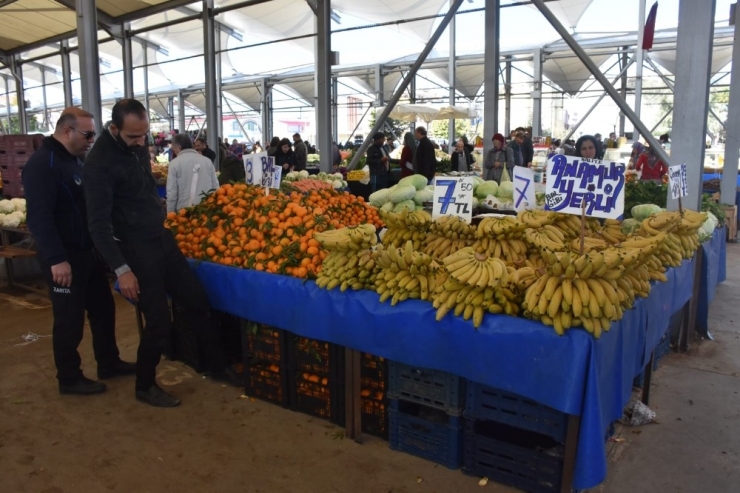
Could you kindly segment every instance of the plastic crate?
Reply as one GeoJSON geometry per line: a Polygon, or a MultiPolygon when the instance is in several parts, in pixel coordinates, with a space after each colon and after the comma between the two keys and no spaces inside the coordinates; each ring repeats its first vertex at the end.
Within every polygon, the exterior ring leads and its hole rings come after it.
{"type": "Polygon", "coordinates": [[[368,353],[363,353],[361,363],[361,420],[362,432],[388,440],[388,417],[389,405],[387,393],[388,383],[388,362],[384,358],[372,355],[368,353]]]}
{"type": "Polygon", "coordinates": [[[442,410],[448,414],[461,415],[464,407],[465,387],[465,380],[452,374],[440,371],[409,366],[401,363],[390,361],[388,365],[389,371],[389,398],[410,401],[442,410]]]}
{"type": "Polygon", "coordinates": [[[287,364],[286,349],[286,333],[284,330],[262,324],[259,324],[245,320],[240,320],[242,336],[242,350],[244,357],[253,358],[262,361],[268,361],[284,365],[287,364]]]}
{"type": "Polygon", "coordinates": [[[461,466],[462,450],[462,417],[449,415],[438,409],[407,401],[394,400],[390,401],[391,407],[389,414],[389,440],[391,449],[401,451],[427,459],[445,466],[451,469],[457,469],[461,466]]]}
{"type": "Polygon", "coordinates": [[[3,178],[2,192],[5,198],[21,198],[25,197],[24,188],[22,182],[19,180],[10,180],[3,178]]]}
{"type": "Polygon", "coordinates": [[[465,412],[465,418],[484,420],[489,420],[509,425],[518,428],[544,434],[564,444],[568,422],[568,415],[537,402],[515,394],[472,382],[467,382],[467,392],[465,412]]]}
{"type": "Polygon", "coordinates": [[[495,482],[515,487],[528,492],[539,493],[559,492],[561,488],[562,476],[564,462],[563,455],[564,447],[547,436],[514,428],[503,424],[481,420],[466,420],[464,434],[464,458],[463,473],[487,477],[495,482]]]}
{"type": "Polygon", "coordinates": [[[381,390],[385,391],[388,387],[388,361],[381,357],[375,356],[368,353],[363,353],[361,363],[361,385],[362,389],[375,390],[381,390]]]}
{"type": "Polygon", "coordinates": [[[299,373],[295,375],[294,387],[291,409],[313,416],[329,420],[336,418],[336,411],[333,413],[333,405],[338,397],[337,393],[332,391],[328,377],[321,377],[317,383],[307,379],[312,378],[316,375],[302,374],[299,373]]]}
{"type": "Polygon", "coordinates": [[[289,365],[291,368],[299,371],[322,376],[327,376],[333,373],[335,362],[336,350],[333,344],[319,340],[291,335],[289,338],[289,365]]]}
{"type": "Polygon", "coordinates": [[[361,399],[361,418],[362,432],[368,434],[387,440],[389,433],[389,404],[387,396],[380,400],[367,397],[361,399]]]}
{"type": "Polygon", "coordinates": [[[9,153],[24,153],[31,154],[36,149],[38,138],[31,135],[7,135],[4,137],[5,143],[5,150],[9,153]]]}
{"type": "Polygon", "coordinates": [[[247,359],[244,365],[245,394],[249,396],[257,398],[278,404],[284,407],[288,407],[288,399],[289,395],[287,373],[286,368],[275,363],[247,359]]]}

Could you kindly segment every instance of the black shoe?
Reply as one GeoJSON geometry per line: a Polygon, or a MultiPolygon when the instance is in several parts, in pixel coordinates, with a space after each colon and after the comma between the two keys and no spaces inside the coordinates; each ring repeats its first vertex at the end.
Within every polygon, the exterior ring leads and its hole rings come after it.
{"type": "Polygon", "coordinates": [[[159,386],[155,384],[146,391],[136,390],[136,399],[155,407],[176,407],[180,405],[180,400],[162,390],[159,386]]]}
{"type": "Polygon", "coordinates": [[[134,375],[136,372],[136,364],[123,361],[119,360],[114,366],[106,368],[99,368],[97,374],[98,378],[102,380],[109,379],[114,377],[121,376],[134,375]]]}
{"type": "Polygon", "coordinates": [[[59,393],[65,395],[88,395],[99,394],[105,392],[107,388],[104,383],[91,380],[83,376],[81,376],[75,383],[66,385],[59,383],[59,393]]]}

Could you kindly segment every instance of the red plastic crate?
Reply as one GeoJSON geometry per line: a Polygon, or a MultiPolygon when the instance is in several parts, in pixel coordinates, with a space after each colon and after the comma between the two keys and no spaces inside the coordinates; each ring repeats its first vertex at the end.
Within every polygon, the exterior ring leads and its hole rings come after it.
{"type": "Polygon", "coordinates": [[[35,143],[38,139],[36,137],[29,135],[8,135],[4,136],[6,152],[19,153],[24,153],[31,154],[35,149],[35,143]]]}
{"type": "Polygon", "coordinates": [[[21,198],[25,197],[24,190],[22,182],[18,181],[8,180],[3,179],[3,184],[2,191],[4,198],[21,198]]]}

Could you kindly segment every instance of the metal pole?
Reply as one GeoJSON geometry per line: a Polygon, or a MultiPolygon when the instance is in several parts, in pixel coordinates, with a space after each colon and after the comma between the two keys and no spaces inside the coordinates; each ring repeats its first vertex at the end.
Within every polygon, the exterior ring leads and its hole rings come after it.
{"type": "Polygon", "coordinates": [[[183,90],[179,89],[177,94],[178,106],[178,123],[179,129],[178,129],[180,133],[186,133],[186,127],[185,104],[185,100],[183,90]]]}
{"type": "Polygon", "coordinates": [[[346,142],[346,145],[349,145],[352,140],[355,133],[362,123],[365,117],[371,108],[373,108],[372,104],[369,104],[363,115],[358,121],[358,122],[355,127],[350,134],[346,142]]]}
{"type": "Polygon", "coordinates": [[[338,77],[332,77],[332,113],[331,117],[332,127],[332,142],[339,142],[338,129],[338,77]]]}
{"type": "Polygon", "coordinates": [[[382,113],[376,120],[375,126],[366,137],[358,152],[354,156],[348,167],[353,170],[360,158],[366,151],[372,141],[372,135],[379,131],[388,116],[398,102],[402,94],[410,84],[421,66],[424,62],[436,43],[463,2],[463,0],[455,0],[454,4],[445,16],[408,72],[384,109],[382,113]]]}
{"type": "Polygon", "coordinates": [[[206,119],[209,123],[207,134],[207,142],[209,146],[216,154],[215,166],[217,170],[219,169],[218,124],[218,111],[219,87],[216,78],[216,64],[215,49],[216,35],[215,18],[213,14],[214,4],[214,0],[203,0],[203,15],[202,19],[203,25],[204,47],[205,83],[206,119]]]}
{"type": "Polygon", "coordinates": [[[653,134],[656,130],[663,122],[668,116],[672,114],[673,110],[673,108],[671,108],[664,114],[655,126],[651,129],[650,133],[653,134]]]}
{"type": "Polygon", "coordinates": [[[134,98],[134,80],[133,57],[133,52],[132,41],[130,33],[130,23],[127,23],[122,26],[123,38],[122,51],[123,49],[123,67],[124,89],[124,96],[127,98],[134,98]]]}
{"type": "Polygon", "coordinates": [[[532,2],[555,29],[561,37],[604,88],[625,115],[645,137],[651,147],[655,148],[660,158],[667,164],[671,162],[670,158],[657,140],[649,132],[647,128],[637,115],[621,97],[617,91],[570,33],[554,15],[545,4],[544,0],[531,0],[532,2]]]}
{"type": "Polygon", "coordinates": [[[73,106],[74,102],[72,87],[72,78],[69,45],[68,39],[61,42],[60,53],[62,69],[62,81],[65,105],[67,107],[73,106]]]}
{"type": "MultiPolygon", "coordinates": [[[[734,24],[734,34],[732,68],[728,109],[728,117],[726,129],[726,136],[724,162],[724,170],[721,183],[721,193],[722,203],[729,204],[735,204],[736,192],[736,178],[738,174],[738,161],[740,157],[740,25],[735,17],[734,24]]],[[[733,4],[735,16],[737,16],[737,3],[733,4]]]]}
{"type": "Polygon", "coordinates": [[[271,110],[271,88],[268,84],[268,79],[262,79],[260,84],[262,97],[261,106],[261,118],[262,126],[261,130],[262,136],[261,142],[264,149],[267,149],[269,142],[272,137],[271,110]]]}
{"type": "MultiPolygon", "coordinates": [[[[594,103],[582,118],[571,128],[569,132],[563,140],[563,142],[567,142],[567,140],[571,138],[580,126],[600,103],[607,94],[605,90],[597,99],[594,103]]],[[[616,84],[616,83],[627,71],[634,61],[630,61],[622,70],[618,76],[613,79],[612,84],[616,84]]]]}
{"type": "Polygon", "coordinates": [[[234,117],[238,124],[241,130],[245,137],[249,142],[253,144],[254,142],[251,138],[247,132],[247,131],[239,119],[239,118],[236,113],[233,109],[230,103],[228,98],[225,97],[223,98],[229,110],[234,117]]]}
{"type": "Polygon", "coordinates": [[[331,0],[317,0],[317,45],[316,76],[317,98],[317,146],[320,156],[320,170],[329,173],[332,169],[331,103],[332,99],[331,58],[331,0]]]}
{"type": "MultiPolygon", "coordinates": [[[[687,163],[688,195],[683,201],[684,206],[698,211],[701,203],[703,166],[705,155],[706,137],[711,71],[711,62],[713,46],[714,20],[716,4],[715,0],[679,0],[679,24],[677,32],[674,107],[671,154],[674,163],[687,163]]],[[[672,199],[668,193],[668,210],[676,210],[678,203],[672,199]]]]}
{"type": "Polygon", "coordinates": [[[95,0],[76,0],[77,27],[78,39],[78,51],[82,92],[82,107],[94,116],[96,130],[99,135],[102,130],[102,110],[100,80],[100,63],[98,47],[97,24],[97,12],[95,0]]]}
{"type": "MultiPolygon", "coordinates": [[[[448,71],[449,97],[449,102],[450,106],[454,106],[456,101],[456,20],[454,16],[449,25],[449,48],[448,71]]],[[[450,151],[456,139],[455,124],[455,118],[450,118],[448,122],[448,151],[450,151]]],[[[453,0],[450,0],[450,8],[453,4],[453,0]]]]}
{"type": "MultiPolygon", "coordinates": [[[[636,116],[639,118],[641,114],[643,66],[644,52],[643,47],[644,33],[646,17],[646,0],[639,0],[638,17],[638,29],[637,44],[635,52],[636,67],[635,90],[635,102],[634,106],[636,116]]],[[[633,142],[637,142],[641,132],[635,125],[633,132],[633,142]]]]}
{"type": "Polygon", "coordinates": [[[223,100],[225,99],[222,90],[222,78],[221,47],[221,30],[218,22],[216,22],[214,17],[215,34],[214,41],[215,64],[216,80],[215,85],[217,89],[217,96],[216,100],[217,104],[217,117],[216,121],[218,122],[217,133],[218,140],[222,141],[224,136],[223,134],[223,100]]]}
{"type": "Polygon", "coordinates": [[[7,134],[12,134],[11,116],[10,97],[8,77],[4,76],[5,88],[6,115],[8,123],[7,126],[7,134]]]}
{"type": "MultiPolygon", "coordinates": [[[[627,72],[624,72],[621,79],[621,87],[620,94],[622,98],[626,101],[627,93],[627,72]]],[[[619,130],[618,137],[624,136],[625,132],[625,125],[626,121],[624,113],[620,112],[619,119],[619,130]]],[[[627,51],[628,47],[624,47],[624,50],[621,56],[621,63],[622,67],[627,66],[628,55],[627,51]]]]}
{"type": "Polygon", "coordinates": [[[48,130],[50,130],[49,126],[48,115],[47,93],[46,78],[46,71],[44,67],[41,70],[42,98],[43,110],[44,111],[43,115],[42,126],[48,130]]]}
{"type": "Polygon", "coordinates": [[[382,65],[375,65],[375,80],[376,102],[377,106],[381,107],[385,105],[385,97],[384,99],[385,92],[384,81],[382,69],[382,65]]]}
{"type": "Polygon", "coordinates": [[[18,60],[18,55],[12,55],[10,60],[11,64],[11,72],[15,79],[16,95],[18,112],[19,126],[19,134],[26,134],[28,130],[28,123],[25,105],[25,97],[23,83],[22,67],[18,60]]]}
{"type": "Polygon", "coordinates": [[[143,56],[143,72],[144,94],[144,99],[143,103],[146,109],[148,116],[150,113],[149,99],[148,76],[148,69],[149,71],[148,62],[148,46],[142,42],[143,56]]]}
{"type": "Polygon", "coordinates": [[[505,72],[505,121],[504,123],[505,135],[507,139],[511,132],[511,101],[512,79],[512,60],[510,56],[506,59],[505,72]]]}
{"type": "Polygon", "coordinates": [[[542,75],[542,49],[536,49],[533,54],[534,74],[533,108],[532,127],[532,137],[541,135],[542,101],[542,75]]]}
{"type": "Polygon", "coordinates": [[[174,97],[170,96],[168,99],[167,112],[168,110],[168,118],[170,122],[170,131],[174,131],[175,127],[175,123],[174,102],[174,97]]]}
{"type": "Polygon", "coordinates": [[[483,112],[484,156],[492,147],[492,137],[498,130],[498,123],[500,56],[499,38],[500,34],[500,0],[486,0],[484,17],[485,29],[484,79],[485,95],[483,112]]]}

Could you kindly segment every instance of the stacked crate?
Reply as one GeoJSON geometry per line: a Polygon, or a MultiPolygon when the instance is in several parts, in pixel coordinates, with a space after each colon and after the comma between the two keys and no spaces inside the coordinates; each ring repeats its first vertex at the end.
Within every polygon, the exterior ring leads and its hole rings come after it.
{"type": "Polygon", "coordinates": [[[547,493],[560,491],[564,461],[564,445],[567,431],[568,415],[521,396],[476,383],[468,382],[465,411],[464,452],[464,473],[487,477],[494,481],[527,491],[547,493]]]}
{"type": "Polygon", "coordinates": [[[388,440],[388,417],[389,407],[387,391],[388,387],[388,361],[381,357],[375,356],[368,353],[363,353],[361,363],[361,420],[362,432],[388,440]]]}
{"type": "Polygon", "coordinates": [[[245,391],[246,395],[255,397],[287,407],[289,403],[289,372],[287,368],[287,333],[283,330],[273,327],[244,320],[241,320],[242,348],[244,371],[245,391]]]}
{"type": "Polygon", "coordinates": [[[22,172],[28,160],[35,150],[40,146],[43,136],[35,135],[7,135],[0,137],[0,174],[2,181],[2,189],[3,195],[7,198],[19,198],[25,196],[22,181],[22,172]]]}
{"type": "Polygon", "coordinates": [[[309,338],[302,337],[291,334],[288,338],[290,391],[290,406],[292,410],[328,420],[338,424],[343,424],[345,418],[344,393],[344,353],[343,348],[330,343],[309,338]]]}
{"type": "Polygon", "coordinates": [[[428,459],[453,469],[460,468],[462,452],[462,415],[465,392],[465,380],[460,377],[440,371],[414,367],[395,362],[389,362],[389,388],[390,410],[389,421],[390,435],[389,440],[391,449],[402,451],[428,459]]]}

